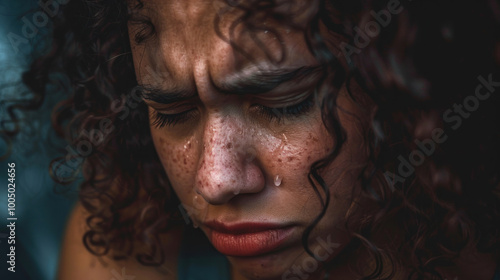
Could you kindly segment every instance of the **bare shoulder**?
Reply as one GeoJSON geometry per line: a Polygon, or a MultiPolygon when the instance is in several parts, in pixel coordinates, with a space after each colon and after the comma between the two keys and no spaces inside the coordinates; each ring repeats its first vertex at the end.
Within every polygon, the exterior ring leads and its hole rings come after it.
{"type": "MultiPolygon", "coordinates": [[[[97,280],[126,279],[176,279],[177,254],[178,248],[173,250],[167,250],[172,253],[167,254],[165,263],[159,267],[155,267],[145,266],[139,263],[132,257],[125,260],[116,261],[108,257],[98,257],[89,252],[85,247],[83,243],[83,236],[87,229],[85,220],[89,215],[82,206],[78,203],[74,208],[67,223],[67,225],[60,256],[57,280],[64,280],[68,279],[75,280],[84,280],[93,279],[97,280]]],[[[179,244],[179,239],[181,234],[179,229],[163,237],[169,245],[179,244]]]]}

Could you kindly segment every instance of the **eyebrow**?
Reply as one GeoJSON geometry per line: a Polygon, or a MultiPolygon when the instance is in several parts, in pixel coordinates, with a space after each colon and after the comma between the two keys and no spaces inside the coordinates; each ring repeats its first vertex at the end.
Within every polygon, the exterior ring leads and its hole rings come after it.
{"type": "MultiPolygon", "coordinates": [[[[294,81],[299,81],[323,68],[320,66],[304,67],[293,69],[282,69],[261,71],[255,72],[245,77],[241,75],[236,75],[223,83],[217,84],[212,81],[215,88],[220,92],[224,94],[253,95],[264,94],[287,82],[294,81]]],[[[139,85],[136,89],[140,91],[141,95],[144,99],[163,104],[170,104],[185,101],[193,98],[197,96],[196,90],[186,90],[179,88],[175,88],[167,90],[149,85],[139,85]]]]}

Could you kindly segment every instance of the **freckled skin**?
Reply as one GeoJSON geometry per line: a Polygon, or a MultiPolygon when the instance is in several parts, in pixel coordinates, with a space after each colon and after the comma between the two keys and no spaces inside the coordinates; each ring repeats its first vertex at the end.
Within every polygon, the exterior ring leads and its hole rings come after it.
{"type": "MultiPolygon", "coordinates": [[[[328,135],[321,121],[320,111],[317,106],[308,114],[279,123],[272,122],[252,111],[249,105],[251,100],[243,96],[222,94],[214,88],[213,81],[220,81],[238,70],[239,63],[230,46],[215,34],[212,23],[218,7],[206,1],[184,1],[176,2],[151,0],[156,15],[150,15],[158,31],[158,39],[143,45],[132,44],[135,68],[139,83],[151,83],[147,75],[149,68],[168,73],[166,80],[157,81],[159,85],[175,84],[183,87],[196,89],[200,101],[194,106],[199,113],[194,119],[178,125],[160,128],[151,125],[151,132],[156,149],[174,190],[182,203],[196,209],[191,218],[204,232],[208,231],[203,222],[216,220],[224,223],[253,222],[291,223],[296,226],[294,234],[286,248],[274,253],[250,258],[229,257],[233,270],[233,277],[240,279],[281,279],[281,275],[294,264],[300,265],[307,256],[301,244],[302,233],[321,210],[321,205],[307,178],[308,171],[312,163],[326,155],[332,148],[335,140],[328,135]],[[274,181],[278,174],[282,179],[281,185],[275,186],[274,181]]],[[[341,121],[348,134],[348,140],[339,156],[322,174],[331,191],[331,202],[326,215],[313,232],[311,240],[321,237],[325,239],[330,235],[333,242],[340,243],[341,247],[328,257],[334,258],[350,240],[341,228],[349,205],[351,189],[357,182],[355,171],[361,164],[364,157],[361,138],[353,118],[339,111],[341,121]],[[341,181],[336,180],[343,174],[341,181]]],[[[283,36],[289,57],[281,67],[297,67],[316,64],[314,58],[309,54],[301,33],[294,31],[283,36]]],[[[343,91],[338,105],[354,114],[359,113],[343,91]]],[[[257,51],[258,61],[271,67],[266,58],[257,51]]],[[[161,109],[153,104],[149,109],[151,113],[161,109]]],[[[131,38],[135,31],[131,28],[131,38]]]]}

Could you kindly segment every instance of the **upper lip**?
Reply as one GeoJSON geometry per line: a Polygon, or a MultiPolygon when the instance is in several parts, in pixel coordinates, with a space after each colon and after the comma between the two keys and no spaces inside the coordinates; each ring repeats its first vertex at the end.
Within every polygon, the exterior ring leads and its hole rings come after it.
{"type": "Polygon", "coordinates": [[[260,232],[269,230],[273,230],[285,228],[291,225],[273,223],[251,222],[238,223],[234,224],[225,224],[221,222],[215,221],[205,222],[205,225],[213,230],[223,233],[236,235],[239,234],[244,234],[260,232]]]}

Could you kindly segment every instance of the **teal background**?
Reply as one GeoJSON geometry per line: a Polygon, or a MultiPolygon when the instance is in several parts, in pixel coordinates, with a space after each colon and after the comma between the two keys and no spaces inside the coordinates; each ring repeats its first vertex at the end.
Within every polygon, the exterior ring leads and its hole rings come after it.
{"type": "MultiPolygon", "coordinates": [[[[0,162],[0,279],[38,279],[42,280],[55,279],[60,248],[66,220],[76,200],[76,186],[64,186],[56,185],[49,175],[49,164],[52,159],[62,155],[66,144],[55,136],[50,125],[51,110],[57,100],[61,98],[61,93],[52,92],[41,109],[35,112],[23,113],[18,111],[18,116],[23,119],[21,132],[12,141],[12,153],[8,159],[0,162]],[[16,163],[16,229],[16,273],[7,271],[7,255],[8,251],[7,236],[7,162],[16,163]]],[[[37,5],[38,1],[28,0],[0,0],[0,121],[6,121],[10,119],[6,111],[9,102],[28,96],[29,92],[20,82],[22,72],[26,69],[38,50],[48,46],[44,39],[50,32],[50,20],[46,26],[40,27],[37,35],[26,43],[21,44],[17,53],[9,40],[9,32],[22,37],[23,16],[30,20],[37,11],[44,11],[37,5]]],[[[6,143],[0,140],[0,154],[4,154],[7,148],[6,143]]]]}

